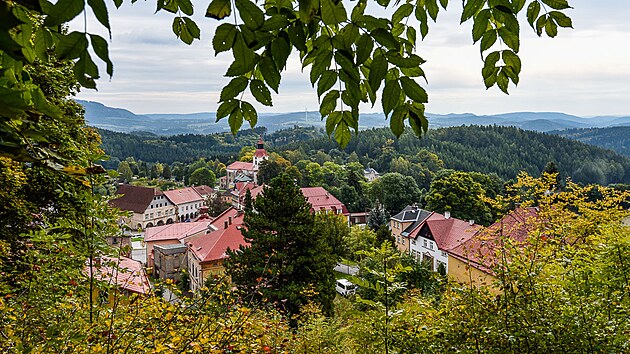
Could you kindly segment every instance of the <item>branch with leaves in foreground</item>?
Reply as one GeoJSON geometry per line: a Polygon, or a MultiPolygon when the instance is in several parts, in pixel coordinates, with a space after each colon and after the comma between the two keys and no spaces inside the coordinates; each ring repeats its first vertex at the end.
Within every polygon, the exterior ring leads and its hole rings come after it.
{"type": "MultiPolygon", "coordinates": [[[[378,0],[373,5],[392,15],[379,17],[366,13],[368,0],[358,0],[350,10],[341,0],[268,0],[259,3],[248,0],[211,0],[204,15],[224,22],[218,26],[213,38],[215,54],[231,51],[234,59],[224,75],[233,79],[222,89],[216,119],[227,118],[234,134],[247,121],[254,128],[258,119],[255,107],[243,98],[247,88],[257,103],[272,106],[271,90],[278,94],[282,75],[290,54],[297,51],[303,68],[310,67],[310,80],[320,100],[320,111],[328,132],[343,148],[350,141],[351,130],[358,131],[359,105],[364,102],[374,106],[379,101],[394,133],[398,136],[404,132],[406,121],[418,137],[429,128],[424,108],[429,96],[419,81],[426,78],[422,65],[425,61],[416,54],[418,33],[423,40],[428,34],[430,21],[436,21],[441,10],[447,8],[448,0],[407,0],[392,4],[391,0],[378,0]]],[[[11,0],[0,3],[0,134],[0,154],[22,161],[63,160],[55,155],[55,144],[48,141],[45,133],[35,122],[46,119],[64,122],[64,116],[50,104],[41,89],[31,78],[25,65],[37,61],[47,62],[51,54],[62,60],[66,59],[75,61],[74,74],[82,87],[95,89],[100,74],[97,61],[104,63],[108,76],[113,76],[113,64],[109,57],[107,39],[87,31],[88,11],[112,36],[106,0],[59,0],[54,3],[47,1],[11,0]],[[66,31],[63,26],[82,14],[86,23],[85,30],[66,31]]],[[[560,27],[572,27],[571,19],[561,11],[571,8],[566,0],[464,0],[461,22],[473,21],[472,40],[479,45],[483,62],[482,77],[487,88],[497,86],[507,94],[510,82],[517,86],[521,69],[518,13],[526,11],[527,21],[538,35],[556,36],[560,27]]],[[[174,14],[172,29],[177,37],[189,45],[201,36],[199,26],[191,19],[195,9],[191,0],[157,0],[157,10],[174,14]]],[[[115,6],[120,7],[124,0],[112,0],[115,6]]]]}

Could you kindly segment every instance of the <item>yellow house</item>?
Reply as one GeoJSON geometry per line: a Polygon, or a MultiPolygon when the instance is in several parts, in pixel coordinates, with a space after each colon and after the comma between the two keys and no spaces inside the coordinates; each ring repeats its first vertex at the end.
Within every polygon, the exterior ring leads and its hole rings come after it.
{"type": "Polygon", "coordinates": [[[528,208],[518,208],[487,228],[477,231],[473,237],[458,246],[448,250],[448,275],[451,279],[463,284],[474,286],[486,286],[498,292],[495,283],[496,279],[493,268],[506,261],[496,256],[502,251],[506,239],[510,239],[519,243],[525,243],[530,231],[538,216],[537,208],[532,207],[528,208]]]}

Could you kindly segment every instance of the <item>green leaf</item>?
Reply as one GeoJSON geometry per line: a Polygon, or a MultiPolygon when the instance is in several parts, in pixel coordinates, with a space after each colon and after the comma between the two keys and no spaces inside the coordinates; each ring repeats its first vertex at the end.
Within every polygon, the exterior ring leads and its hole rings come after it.
{"type": "Polygon", "coordinates": [[[209,5],[206,11],[205,17],[208,17],[220,20],[231,15],[231,4],[230,0],[213,0],[209,5]]]}
{"type": "Polygon", "coordinates": [[[338,1],[336,4],[333,0],[320,0],[321,8],[321,17],[324,24],[331,26],[336,25],[343,22],[347,20],[347,14],[342,1],[338,1]]]}
{"type": "MultiPolygon", "coordinates": [[[[271,52],[273,56],[273,59],[279,71],[281,71],[285,68],[287,60],[291,52],[292,48],[287,38],[283,37],[284,36],[280,36],[271,43],[271,52]]],[[[286,32],[280,32],[283,33],[286,35],[286,32]]]]}
{"type": "Polygon", "coordinates": [[[243,22],[249,29],[255,30],[261,27],[264,23],[264,15],[261,9],[257,5],[252,2],[248,0],[235,0],[236,7],[243,22]]]}
{"type": "Polygon", "coordinates": [[[281,79],[281,76],[272,58],[266,56],[261,58],[259,62],[259,67],[263,77],[266,83],[278,94],[278,91],[281,79]]]}
{"type": "Polygon", "coordinates": [[[552,38],[556,36],[558,33],[558,29],[556,23],[552,20],[550,19],[545,25],[545,31],[548,36],[552,38]]]}
{"type": "Polygon", "coordinates": [[[485,3],[485,0],[466,0],[462,14],[461,19],[461,23],[465,22],[466,21],[472,17],[482,8],[485,3]]]}
{"type": "Polygon", "coordinates": [[[369,76],[368,80],[371,88],[376,94],[382,82],[385,78],[388,68],[388,63],[386,58],[382,54],[380,50],[376,50],[374,53],[374,57],[371,64],[369,76]]]}
{"type": "Polygon", "coordinates": [[[571,8],[569,5],[567,0],[542,0],[543,3],[551,7],[556,10],[560,10],[564,9],[571,8]]]}
{"type": "Polygon", "coordinates": [[[256,126],[258,118],[257,113],[254,107],[250,103],[243,101],[241,103],[241,108],[242,114],[245,120],[249,122],[252,129],[256,126]]]}
{"type": "Polygon", "coordinates": [[[506,29],[506,27],[503,27],[498,29],[498,33],[501,38],[506,45],[515,52],[518,52],[520,43],[518,35],[506,29]]]}
{"type": "Polygon", "coordinates": [[[175,17],[173,21],[173,31],[176,35],[179,38],[185,43],[189,45],[193,42],[194,39],[200,39],[200,29],[193,20],[187,17],[175,17]]]}
{"type": "Polygon", "coordinates": [[[81,13],[84,9],[85,5],[85,1],[69,0],[59,0],[51,7],[46,12],[47,15],[44,21],[44,25],[48,27],[52,27],[58,25],[68,22],[73,19],[81,13]]]}
{"type": "Polygon", "coordinates": [[[249,72],[249,71],[253,70],[257,62],[257,57],[253,50],[248,47],[241,33],[237,33],[235,37],[234,44],[232,50],[234,57],[234,62],[231,64],[226,73],[226,76],[239,76],[249,72]]]}
{"type": "Polygon", "coordinates": [[[289,21],[285,16],[281,15],[273,15],[265,20],[263,25],[260,29],[260,31],[276,31],[282,29],[287,26],[289,25],[289,21]]]}
{"type": "Polygon", "coordinates": [[[319,8],[319,0],[299,0],[299,14],[300,18],[303,23],[310,23],[313,18],[317,12],[319,8]]]}
{"type": "Polygon", "coordinates": [[[528,7],[527,12],[527,19],[530,25],[534,30],[536,28],[535,27],[534,23],[538,17],[541,7],[539,2],[537,1],[532,1],[528,7]]]}
{"type": "Polygon", "coordinates": [[[351,139],[351,133],[349,128],[347,124],[343,121],[341,121],[337,126],[336,130],[335,131],[335,139],[342,148],[345,148],[350,141],[351,139]]]}
{"type": "Polygon", "coordinates": [[[306,36],[303,28],[300,24],[296,22],[293,26],[289,27],[288,32],[289,38],[291,42],[298,50],[303,51],[307,51],[306,42],[306,36]]]}
{"type": "Polygon", "coordinates": [[[408,17],[409,16],[410,16],[414,9],[413,5],[409,4],[410,3],[406,3],[404,4],[399,6],[392,16],[392,23],[395,24],[400,23],[403,19],[408,17]]]}
{"type": "Polygon", "coordinates": [[[239,103],[240,101],[235,99],[231,99],[221,103],[218,108],[216,114],[216,122],[217,122],[221,119],[230,115],[233,111],[239,107],[239,103]]]}
{"type": "Polygon", "coordinates": [[[386,117],[388,117],[390,112],[399,105],[401,96],[401,88],[398,80],[386,80],[385,86],[383,90],[382,99],[382,106],[386,117]]]}
{"type": "Polygon", "coordinates": [[[415,14],[416,18],[420,23],[420,30],[422,38],[424,39],[428,33],[428,18],[426,10],[422,7],[420,6],[416,6],[416,9],[415,14]]]}
{"type": "Polygon", "coordinates": [[[193,5],[191,1],[192,0],[177,0],[177,5],[180,10],[185,14],[189,16],[192,16],[194,11],[193,5]]]}
{"type": "Polygon", "coordinates": [[[405,127],[404,120],[408,113],[406,106],[402,105],[395,108],[390,119],[390,127],[391,131],[395,134],[397,138],[401,136],[404,131],[405,127]]]}
{"type": "Polygon", "coordinates": [[[106,40],[100,36],[95,34],[90,34],[90,39],[93,49],[95,53],[102,61],[106,63],[106,70],[110,78],[113,74],[113,64],[110,59],[108,49],[108,44],[106,40]]]}
{"type": "Polygon", "coordinates": [[[222,90],[220,96],[220,101],[226,101],[234,98],[246,89],[248,83],[248,79],[244,77],[240,76],[232,79],[222,90]]]}
{"type": "Polygon", "coordinates": [[[317,92],[318,96],[320,96],[325,92],[332,88],[337,81],[338,76],[336,72],[331,70],[326,70],[322,75],[318,81],[317,86],[317,92]]]}
{"type": "Polygon", "coordinates": [[[409,55],[409,57],[405,57],[401,56],[398,52],[391,51],[385,54],[389,62],[396,66],[400,68],[412,68],[417,67],[424,63],[424,60],[418,56],[414,54],[409,55]]]}
{"type": "Polygon", "coordinates": [[[250,91],[257,101],[264,105],[268,106],[272,106],[272,100],[270,92],[264,82],[257,79],[255,79],[250,82],[250,91]]]}
{"type": "MultiPolygon", "coordinates": [[[[106,28],[110,30],[109,18],[107,8],[104,0],[87,0],[88,4],[92,10],[97,20],[106,28]]],[[[111,36],[111,30],[110,32],[110,38],[111,36]]]]}
{"type": "Polygon", "coordinates": [[[502,57],[505,64],[513,69],[514,73],[517,75],[520,73],[521,69],[521,61],[517,54],[513,52],[508,50],[504,50],[502,53],[502,57]]]}
{"type": "Polygon", "coordinates": [[[343,114],[343,119],[348,126],[349,127],[354,129],[355,131],[358,130],[358,110],[353,109],[353,111],[344,111],[343,114]]]}
{"type": "Polygon", "coordinates": [[[472,32],[473,42],[475,43],[480,40],[486,31],[487,30],[492,28],[490,24],[490,9],[485,9],[480,11],[478,15],[474,17],[474,22],[472,32]]]}
{"type": "Polygon", "coordinates": [[[428,103],[428,96],[425,90],[418,84],[413,79],[406,77],[400,77],[400,83],[402,84],[402,88],[405,94],[415,102],[424,103],[428,103]]]}
{"type": "Polygon", "coordinates": [[[357,65],[363,64],[370,56],[372,52],[374,44],[372,38],[367,34],[363,34],[357,41],[356,48],[357,46],[356,53],[356,61],[357,65]]]}
{"type": "Polygon", "coordinates": [[[439,8],[437,4],[437,0],[425,0],[425,5],[428,13],[434,22],[437,20],[438,12],[439,12],[439,8]]]}
{"type": "Polygon", "coordinates": [[[558,11],[551,11],[550,13],[549,11],[549,16],[554,19],[557,24],[561,27],[568,28],[573,28],[572,25],[572,20],[563,13],[558,11]]]}
{"type": "Polygon", "coordinates": [[[509,80],[507,74],[502,70],[500,70],[497,76],[496,81],[498,87],[506,94],[508,94],[508,90],[509,80]]]}
{"type": "Polygon", "coordinates": [[[215,34],[212,41],[213,43],[213,47],[215,51],[215,55],[222,52],[232,49],[234,42],[235,37],[239,30],[232,24],[225,23],[217,27],[215,34]]]}
{"type": "Polygon", "coordinates": [[[424,104],[418,103],[412,103],[409,107],[409,121],[410,125],[416,136],[421,137],[424,132],[425,134],[428,130],[428,120],[425,115],[424,104]]]}
{"type": "Polygon", "coordinates": [[[85,33],[74,31],[67,35],[61,37],[57,45],[56,50],[59,59],[73,59],[77,58],[83,54],[87,49],[88,45],[88,41],[86,37],[85,33]]]}
{"type": "Polygon", "coordinates": [[[239,109],[234,109],[230,114],[228,121],[232,133],[234,136],[238,132],[241,127],[243,123],[243,112],[239,109]]]}
{"type": "Polygon", "coordinates": [[[547,15],[541,15],[536,22],[536,31],[538,36],[541,36],[543,28],[545,27],[548,20],[548,19],[547,15]]]}
{"type": "Polygon", "coordinates": [[[483,52],[491,48],[494,43],[496,43],[497,37],[497,31],[493,29],[485,32],[481,40],[480,48],[481,52],[483,52]]]}
{"type": "Polygon", "coordinates": [[[338,111],[333,111],[335,112],[330,113],[326,119],[326,131],[329,136],[334,132],[334,130],[342,120],[343,117],[342,112],[338,111]]]}
{"type": "Polygon", "coordinates": [[[390,50],[396,50],[396,51],[400,50],[400,44],[396,38],[387,30],[380,28],[378,28],[371,32],[372,37],[379,43],[385,47],[390,50]]]}
{"type": "Polygon", "coordinates": [[[446,10],[446,9],[448,5],[448,0],[440,0],[440,4],[442,7],[442,8],[446,10]]]}
{"type": "MultiPolygon", "coordinates": [[[[320,107],[320,113],[322,117],[327,115],[334,111],[337,105],[337,101],[340,95],[338,90],[330,90],[324,97],[321,102],[320,107]]],[[[330,133],[327,134],[330,135],[330,133]]]]}
{"type": "Polygon", "coordinates": [[[95,79],[98,79],[98,69],[96,65],[87,51],[86,51],[78,58],[80,59],[76,62],[73,70],[78,82],[82,86],[86,88],[96,89],[96,84],[95,79]]]}

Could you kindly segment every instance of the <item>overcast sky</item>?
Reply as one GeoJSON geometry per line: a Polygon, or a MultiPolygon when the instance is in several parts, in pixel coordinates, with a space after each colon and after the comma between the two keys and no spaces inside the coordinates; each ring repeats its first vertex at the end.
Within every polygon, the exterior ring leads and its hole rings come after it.
{"type": "MultiPolygon", "coordinates": [[[[425,41],[418,43],[418,54],[428,62],[423,65],[429,81],[427,88],[430,101],[426,111],[433,113],[463,113],[490,114],[519,111],[555,111],[584,116],[607,115],[630,115],[630,8],[630,0],[569,0],[574,9],[566,12],[573,20],[574,29],[560,29],[556,39],[538,38],[526,22],[522,20],[520,53],[523,65],[519,87],[511,87],[509,97],[495,88],[486,91],[480,73],[482,65],[477,46],[472,45],[470,22],[460,26],[461,3],[451,0],[448,12],[440,15],[437,24],[433,24],[425,41]]],[[[211,45],[211,40],[218,21],[202,17],[208,1],[197,1],[195,18],[202,31],[202,39],[189,46],[177,39],[171,31],[172,14],[162,13],[154,14],[156,0],[146,0],[131,5],[127,0],[121,9],[110,8],[112,35],[110,55],[114,62],[115,73],[111,80],[105,77],[98,81],[98,91],[84,90],[77,98],[101,102],[108,106],[125,108],[137,113],[189,113],[216,110],[220,89],[230,80],[223,76],[232,59],[228,52],[215,57],[211,45]]],[[[279,94],[273,96],[274,107],[256,106],[260,112],[287,112],[319,109],[316,92],[310,85],[307,72],[302,73],[295,53],[283,75],[279,94]]],[[[364,112],[379,112],[378,105],[361,107],[364,112]]],[[[88,31],[100,31],[97,25],[89,20],[88,31]]],[[[83,21],[71,25],[83,28],[83,21]]]]}

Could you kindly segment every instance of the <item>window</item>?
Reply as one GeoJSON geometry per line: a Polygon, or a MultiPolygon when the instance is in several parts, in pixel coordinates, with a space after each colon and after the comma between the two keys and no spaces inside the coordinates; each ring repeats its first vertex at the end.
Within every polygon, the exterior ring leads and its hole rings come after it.
{"type": "Polygon", "coordinates": [[[441,255],[444,257],[448,257],[447,253],[445,251],[441,251],[441,255]]]}
{"type": "Polygon", "coordinates": [[[430,241],[429,243],[429,247],[432,251],[434,248],[434,243],[430,241]]]}
{"type": "Polygon", "coordinates": [[[427,245],[427,241],[425,238],[423,241],[423,245],[426,249],[427,245]]]}
{"type": "Polygon", "coordinates": [[[416,245],[416,240],[413,240],[412,243],[412,245],[416,245]]]}
{"type": "Polygon", "coordinates": [[[154,217],[154,213],[150,213],[150,218],[153,218],[154,217]]]}
{"type": "Polygon", "coordinates": [[[149,218],[149,214],[145,214],[144,217],[145,221],[146,220],[149,218]]]}
{"type": "Polygon", "coordinates": [[[158,211],[157,214],[158,217],[162,216],[161,215],[161,211],[158,211]]]}

